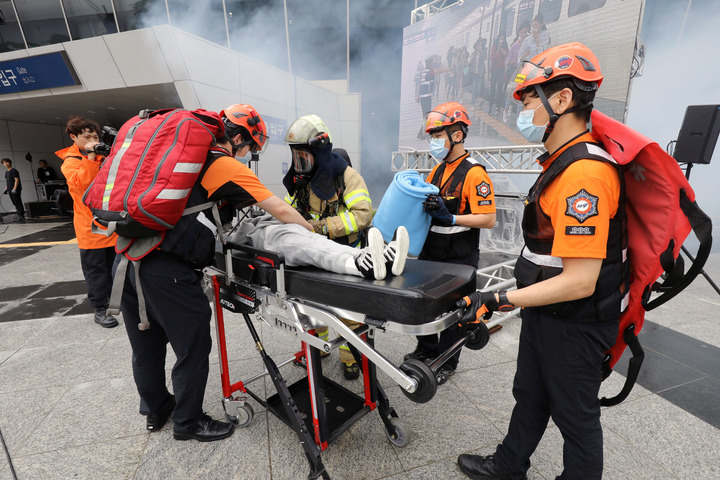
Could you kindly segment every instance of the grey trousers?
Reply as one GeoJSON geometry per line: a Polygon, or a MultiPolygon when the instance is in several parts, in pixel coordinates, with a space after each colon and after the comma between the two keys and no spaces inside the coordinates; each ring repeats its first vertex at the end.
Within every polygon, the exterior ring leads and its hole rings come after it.
{"type": "Polygon", "coordinates": [[[350,261],[360,253],[359,249],[337,243],[323,236],[309,231],[297,224],[284,224],[268,213],[258,217],[243,219],[236,231],[231,237],[233,242],[249,244],[259,249],[271,251],[284,255],[286,266],[312,266],[336,273],[349,274],[359,274],[356,270],[347,267],[354,263],[350,261]]]}

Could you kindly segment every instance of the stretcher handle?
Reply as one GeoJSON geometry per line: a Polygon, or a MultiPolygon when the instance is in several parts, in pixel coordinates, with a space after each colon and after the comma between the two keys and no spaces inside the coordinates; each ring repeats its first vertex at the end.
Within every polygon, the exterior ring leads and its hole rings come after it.
{"type": "Polygon", "coordinates": [[[227,241],[225,244],[223,249],[225,254],[229,250],[238,250],[251,255],[256,259],[260,260],[268,264],[274,268],[278,268],[282,264],[284,264],[284,257],[282,254],[274,252],[262,250],[248,245],[227,241]]]}

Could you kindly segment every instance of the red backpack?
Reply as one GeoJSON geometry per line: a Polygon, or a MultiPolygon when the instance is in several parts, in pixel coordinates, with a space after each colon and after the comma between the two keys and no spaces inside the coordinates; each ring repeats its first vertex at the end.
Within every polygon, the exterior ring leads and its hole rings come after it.
{"type": "Polygon", "coordinates": [[[135,267],[141,331],[150,328],[138,274],[140,259],[161,244],[167,231],[175,226],[181,217],[213,207],[213,215],[221,233],[220,219],[213,201],[186,208],[189,197],[205,165],[208,153],[213,147],[217,135],[222,134],[224,129],[220,116],[216,113],[200,109],[191,111],[179,109],[166,109],[153,111],[144,110],[124,124],[119,131],[110,153],[103,163],[96,177],[83,196],[83,201],[94,214],[93,232],[108,235],[117,232],[116,252],[124,254],[116,268],[108,312],[118,314],[129,260],[135,267]],[[106,227],[102,230],[96,224],[106,227]]]}
{"type": "Polygon", "coordinates": [[[645,313],[668,301],[690,284],[701,271],[710,252],[712,241],[712,226],[710,218],[695,204],[695,194],[677,162],[656,143],[625,125],[597,111],[591,113],[592,135],[621,166],[624,175],[628,237],[628,252],[630,264],[630,293],[628,306],[621,316],[619,334],[615,344],[607,351],[603,367],[603,380],[609,375],[628,345],[632,354],[624,387],[616,397],[600,399],[601,406],[616,405],[625,399],[634,385],[644,358],[644,353],[637,337],[643,325],[645,313]],[[692,229],[700,243],[696,257],[688,270],[684,273],[684,261],[679,250],[692,229]],[[653,292],[661,293],[651,299],[653,292]]]}
{"type": "Polygon", "coordinates": [[[124,124],[119,131],[111,151],[103,163],[98,174],[83,196],[83,201],[91,210],[97,223],[107,228],[108,235],[115,231],[122,237],[133,238],[164,236],[165,231],[172,228],[182,216],[191,191],[205,163],[207,154],[217,135],[223,132],[222,121],[217,113],[200,109],[191,111],[179,109],[166,109],[153,111],[144,110],[124,124]]]}

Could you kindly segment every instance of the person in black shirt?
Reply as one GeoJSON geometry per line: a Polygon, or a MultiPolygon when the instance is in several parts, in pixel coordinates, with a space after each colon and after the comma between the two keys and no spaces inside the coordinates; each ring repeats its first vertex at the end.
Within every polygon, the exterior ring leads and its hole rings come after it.
{"type": "Polygon", "coordinates": [[[25,220],[23,203],[21,197],[22,186],[18,170],[12,167],[12,160],[8,158],[3,158],[2,163],[6,168],[7,170],[5,174],[6,182],[6,188],[3,194],[9,194],[12,202],[16,209],[16,214],[13,220],[20,222],[24,222],[25,220]]]}
{"type": "Polygon", "coordinates": [[[37,171],[36,183],[46,183],[50,180],[57,180],[58,176],[52,167],[49,167],[46,160],[40,160],[39,162],[40,166],[37,171]]]}

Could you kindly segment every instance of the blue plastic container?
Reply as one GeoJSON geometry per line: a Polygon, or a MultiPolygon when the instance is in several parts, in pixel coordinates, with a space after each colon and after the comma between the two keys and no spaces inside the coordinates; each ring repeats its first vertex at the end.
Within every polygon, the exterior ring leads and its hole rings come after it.
{"type": "Polygon", "coordinates": [[[408,231],[410,240],[409,254],[415,256],[421,252],[431,224],[431,218],[423,209],[423,202],[427,195],[440,193],[438,187],[426,182],[418,172],[411,170],[405,170],[397,173],[381,201],[373,220],[373,226],[379,229],[387,243],[391,241],[397,226],[404,225],[408,231]]]}

